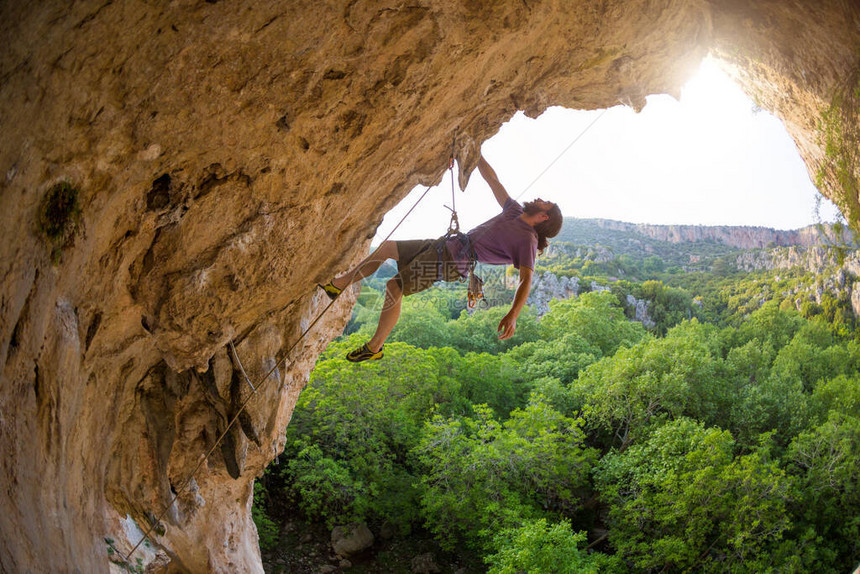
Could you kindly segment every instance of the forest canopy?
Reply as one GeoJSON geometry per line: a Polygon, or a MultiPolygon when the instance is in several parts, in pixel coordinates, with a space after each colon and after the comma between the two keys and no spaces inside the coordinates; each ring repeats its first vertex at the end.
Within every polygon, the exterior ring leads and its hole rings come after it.
{"type": "MultiPolygon", "coordinates": [[[[728,274],[718,261],[728,250],[709,247],[716,254],[709,270],[667,272],[668,266],[649,259],[626,262],[646,275],[624,279],[579,275],[580,283],[606,286],[552,303],[541,318],[527,308],[511,341],[498,341],[494,329],[507,308],[501,305],[471,312],[458,308],[462,287],[438,288],[404,300],[403,317],[386,345],[384,360],[356,365],[343,359],[345,352],[365,341],[375,320],[381,279],[366,284],[346,334],[327,348],[300,397],[286,435],[285,461],[264,479],[255,510],[262,544],[274,499],[288,500],[306,521],[334,526],[361,521],[404,538],[423,532],[433,536],[442,552],[473,556],[476,572],[847,572],[860,560],[860,347],[851,314],[838,302],[814,314],[787,303],[785,278],[802,282],[808,273],[799,269],[728,274]],[[650,329],[631,319],[628,295],[647,301],[654,321],[650,329]]],[[[576,266],[556,256],[553,266],[576,266]]]]}

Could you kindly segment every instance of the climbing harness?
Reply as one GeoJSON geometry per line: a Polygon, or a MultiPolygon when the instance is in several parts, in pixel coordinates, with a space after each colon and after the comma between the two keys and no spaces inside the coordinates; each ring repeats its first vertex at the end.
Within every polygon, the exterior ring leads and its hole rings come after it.
{"type": "MultiPolygon", "coordinates": [[[[251,391],[208,451],[200,460],[184,481],[173,489],[173,495],[164,509],[150,520],[150,525],[128,554],[124,556],[115,546],[111,545],[117,556],[125,562],[126,566],[132,567],[131,557],[156,529],[169,510],[190,485],[196,474],[224,439],[239,419],[249,403],[273,374],[277,372],[282,362],[286,367],[286,362],[291,353],[315,326],[335,303],[337,299],[332,299],[303,331],[282,356],[254,386],[245,372],[231,338],[229,344],[239,367],[251,391]]],[[[448,167],[451,173],[452,195],[451,218],[448,230],[443,238],[437,241],[437,251],[441,268],[441,251],[448,239],[455,238],[463,242],[464,252],[468,254],[469,305],[470,309],[482,302],[487,307],[482,290],[483,281],[474,272],[477,259],[469,236],[461,232],[456,212],[454,180],[454,163],[456,136],[455,131],[448,167]]],[[[535,183],[597,122],[607,110],[603,110],[601,114],[584,129],[515,199],[519,198],[535,183]]],[[[428,186],[418,199],[371,254],[371,258],[394,233],[426,196],[432,188],[428,186]]]]}

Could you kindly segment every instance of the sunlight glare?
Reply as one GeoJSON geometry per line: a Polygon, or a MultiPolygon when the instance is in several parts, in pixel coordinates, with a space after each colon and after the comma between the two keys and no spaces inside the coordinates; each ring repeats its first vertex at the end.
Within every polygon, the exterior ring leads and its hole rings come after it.
{"type": "Polygon", "coordinates": [[[751,107],[749,98],[743,92],[720,68],[716,61],[706,57],[695,75],[686,83],[682,90],[681,102],[683,107],[693,113],[722,120],[731,120],[734,116],[755,113],[751,107]]]}

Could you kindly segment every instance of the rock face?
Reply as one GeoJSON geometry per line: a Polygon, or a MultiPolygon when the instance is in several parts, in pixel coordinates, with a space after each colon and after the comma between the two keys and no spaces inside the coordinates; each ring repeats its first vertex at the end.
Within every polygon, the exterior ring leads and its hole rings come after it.
{"type": "Polygon", "coordinates": [[[579,292],[579,277],[573,277],[557,276],[549,271],[539,275],[534,275],[527,303],[535,311],[538,316],[542,316],[549,311],[549,302],[554,299],[562,300],[577,296],[579,292]]]}
{"type": "Polygon", "coordinates": [[[707,52],[722,60],[760,104],[781,118],[822,187],[856,222],[857,190],[856,136],[860,9],[855,2],[688,0],[523,1],[311,2],[180,0],[171,3],[7,0],[0,7],[0,123],[4,143],[0,152],[0,263],[0,442],[2,449],[0,535],[0,571],[108,571],[107,537],[123,552],[136,542],[114,526],[129,516],[145,530],[157,523],[149,538],[174,572],[261,572],[250,508],[253,480],[281,448],[284,429],[318,352],[342,329],[350,310],[351,296],[340,299],[297,347],[288,351],[325,305],[313,286],[363,255],[382,215],[415,185],[440,181],[455,132],[462,185],[477,161],[479,145],[518,109],[534,117],[553,104],[587,110],[624,103],[640,110],[648,93],[676,93],[707,52]],[[64,182],[72,192],[65,201],[45,201],[64,182]],[[260,391],[252,397],[239,362],[260,391]],[[224,434],[244,404],[244,415],[224,434]]]}
{"type": "Polygon", "coordinates": [[[628,294],[626,298],[628,306],[633,310],[634,320],[642,323],[645,328],[650,330],[656,326],[656,324],[650,316],[649,313],[649,301],[638,299],[632,295],[628,294]]]}
{"type": "Polygon", "coordinates": [[[738,269],[748,272],[763,270],[784,269],[799,267],[813,273],[829,267],[842,267],[853,274],[860,276],[860,255],[856,250],[842,255],[835,249],[823,246],[803,247],[791,246],[776,249],[757,251],[751,251],[740,254],[735,259],[738,269]]]}

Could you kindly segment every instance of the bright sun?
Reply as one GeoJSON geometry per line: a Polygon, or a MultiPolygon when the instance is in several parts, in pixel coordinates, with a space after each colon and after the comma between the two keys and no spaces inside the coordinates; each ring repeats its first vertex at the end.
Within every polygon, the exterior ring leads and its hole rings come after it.
{"type": "Polygon", "coordinates": [[[741,90],[719,67],[716,61],[710,58],[706,58],[695,75],[686,83],[682,91],[681,104],[693,112],[711,116],[717,115],[723,118],[729,118],[743,111],[749,112],[753,110],[749,104],[750,100],[745,96],[741,90]]]}
{"type": "Polygon", "coordinates": [[[708,134],[700,140],[705,146],[698,151],[703,153],[712,152],[718,154],[721,148],[727,145],[734,145],[746,143],[752,117],[760,111],[734,82],[722,71],[714,60],[707,58],[702,63],[698,71],[683,88],[676,121],[685,127],[682,131],[696,130],[700,134],[708,134]]]}

